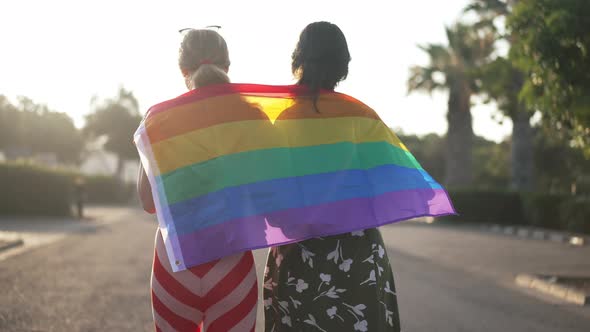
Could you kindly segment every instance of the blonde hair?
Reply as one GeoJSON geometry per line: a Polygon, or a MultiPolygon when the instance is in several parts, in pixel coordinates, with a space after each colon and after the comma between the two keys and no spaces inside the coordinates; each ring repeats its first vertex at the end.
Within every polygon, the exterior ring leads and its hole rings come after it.
{"type": "Polygon", "coordinates": [[[179,67],[185,77],[187,86],[192,89],[214,84],[229,83],[230,81],[227,73],[230,63],[227,45],[225,41],[221,35],[215,31],[204,29],[198,30],[194,29],[188,31],[185,35],[181,43],[179,51],[179,67]]]}

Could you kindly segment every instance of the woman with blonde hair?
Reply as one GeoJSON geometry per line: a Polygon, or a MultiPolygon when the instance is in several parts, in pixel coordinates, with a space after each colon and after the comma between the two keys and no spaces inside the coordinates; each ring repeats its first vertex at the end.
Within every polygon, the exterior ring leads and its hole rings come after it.
{"type": "MultiPolygon", "coordinates": [[[[160,221],[155,240],[155,250],[151,280],[152,311],[156,331],[206,331],[210,332],[233,331],[254,331],[256,316],[257,293],[256,274],[252,253],[249,251],[225,257],[196,266],[186,266],[186,269],[176,272],[172,267],[175,262],[170,252],[170,241],[167,227],[160,221]]],[[[229,83],[228,71],[230,63],[226,42],[218,32],[208,29],[187,29],[181,42],[178,63],[187,87],[191,91],[179,98],[197,93],[201,89],[206,89],[211,86],[229,83]]],[[[157,193],[152,194],[151,188],[156,186],[155,177],[141,168],[138,181],[138,190],[144,210],[151,213],[166,213],[159,210],[157,193]]],[[[166,130],[171,126],[181,126],[185,124],[172,124],[161,118],[159,123],[151,124],[166,130]]],[[[204,146],[212,145],[216,142],[205,141],[196,143],[204,146]]],[[[150,164],[142,160],[143,166],[150,164]]],[[[175,151],[167,151],[173,155],[175,151]]],[[[213,109],[207,111],[217,111],[213,109]]]]}

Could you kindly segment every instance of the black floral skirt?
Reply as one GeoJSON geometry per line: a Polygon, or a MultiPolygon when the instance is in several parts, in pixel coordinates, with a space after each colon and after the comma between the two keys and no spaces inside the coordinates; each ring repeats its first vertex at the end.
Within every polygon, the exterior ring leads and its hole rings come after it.
{"type": "Polygon", "coordinates": [[[269,332],[290,331],[400,331],[399,315],[393,275],[381,235],[378,229],[368,229],[363,231],[348,233],[336,236],[311,239],[302,242],[271,248],[267,261],[264,282],[265,331],[269,332]]]}

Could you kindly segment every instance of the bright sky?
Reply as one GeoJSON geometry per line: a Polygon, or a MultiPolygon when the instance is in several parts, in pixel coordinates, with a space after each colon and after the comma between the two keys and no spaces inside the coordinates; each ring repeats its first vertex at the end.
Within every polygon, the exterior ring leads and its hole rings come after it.
{"type": "MultiPolygon", "coordinates": [[[[311,21],[325,20],[339,25],[347,37],[352,57],[349,78],[336,89],[354,96],[375,109],[389,126],[402,129],[406,133],[425,134],[431,132],[444,133],[447,127],[445,117],[447,99],[445,93],[406,95],[406,82],[410,66],[415,64],[426,65],[428,58],[415,45],[433,42],[445,42],[444,25],[449,25],[459,17],[468,0],[415,0],[409,1],[359,0],[235,1],[226,0],[194,1],[134,1],[112,0],[95,1],[39,0],[1,1],[0,40],[0,93],[12,98],[18,95],[24,95],[57,111],[66,112],[82,126],[84,114],[88,113],[91,96],[112,97],[121,85],[134,92],[144,112],[151,105],[185,92],[184,82],[177,67],[177,55],[180,38],[178,29],[188,27],[200,28],[209,25],[222,25],[220,32],[227,40],[232,64],[229,74],[233,82],[277,84],[291,84],[290,57],[300,32],[311,21]]],[[[473,109],[475,134],[499,141],[511,132],[510,120],[501,126],[491,119],[494,109],[490,106],[477,106],[473,109]]]]}

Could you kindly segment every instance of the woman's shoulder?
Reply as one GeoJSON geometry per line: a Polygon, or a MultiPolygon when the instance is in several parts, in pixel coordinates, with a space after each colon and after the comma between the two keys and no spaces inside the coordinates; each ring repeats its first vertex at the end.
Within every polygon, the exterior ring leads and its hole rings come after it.
{"type": "Polygon", "coordinates": [[[356,105],[364,109],[374,112],[374,110],[369,106],[365,103],[359,99],[351,95],[346,93],[333,91],[332,93],[334,97],[339,99],[345,102],[356,105]]]}

